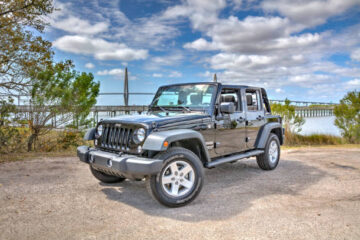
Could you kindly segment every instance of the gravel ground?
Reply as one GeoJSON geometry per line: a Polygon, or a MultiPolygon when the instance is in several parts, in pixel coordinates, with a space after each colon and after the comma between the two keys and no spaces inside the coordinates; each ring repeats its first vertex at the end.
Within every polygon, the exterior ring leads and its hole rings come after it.
{"type": "Polygon", "coordinates": [[[360,149],[332,148],[302,148],[283,151],[280,163],[276,170],[267,172],[260,170],[253,159],[223,165],[211,170],[207,170],[204,188],[198,198],[191,204],[182,208],[172,209],[161,206],[148,195],[144,182],[127,181],[114,185],[100,183],[92,176],[88,167],[74,157],[66,158],[50,158],[19,162],[6,163],[0,164],[0,239],[182,239],[346,239],[360,239],[360,149]]]}

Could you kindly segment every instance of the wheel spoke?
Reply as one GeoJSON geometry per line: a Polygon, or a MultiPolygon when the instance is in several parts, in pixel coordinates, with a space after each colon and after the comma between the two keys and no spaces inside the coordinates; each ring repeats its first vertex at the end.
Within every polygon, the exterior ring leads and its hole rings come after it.
{"type": "Polygon", "coordinates": [[[174,162],[170,164],[170,168],[172,173],[172,175],[176,172],[178,171],[178,167],[176,162],[174,162]]]}
{"type": "Polygon", "coordinates": [[[192,187],[193,183],[190,181],[186,179],[182,179],[184,180],[181,182],[181,185],[189,189],[190,188],[192,187]]]}
{"type": "Polygon", "coordinates": [[[171,181],[172,175],[168,175],[170,176],[165,176],[162,178],[162,182],[163,184],[167,184],[172,183],[172,179],[171,181]]]}
{"type": "Polygon", "coordinates": [[[181,168],[180,172],[181,173],[185,176],[190,172],[193,170],[191,166],[189,165],[185,166],[182,170],[181,168]]]}
{"type": "Polygon", "coordinates": [[[175,195],[178,195],[179,189],[179,184],[177,184],[173,183],[171,187],[171,193],[175,195]]]}

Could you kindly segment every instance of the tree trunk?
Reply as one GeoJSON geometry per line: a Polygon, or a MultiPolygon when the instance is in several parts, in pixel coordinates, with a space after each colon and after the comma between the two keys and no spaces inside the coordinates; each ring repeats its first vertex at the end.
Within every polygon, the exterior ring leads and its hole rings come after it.
{"type": "Polygon", "coordinates": [[[28,140],[27,149],[28,152],[32,151],[32,147],[36,138],[37,138],[37,134],[35,133],[31,134],[31,135],[28,140]]]}

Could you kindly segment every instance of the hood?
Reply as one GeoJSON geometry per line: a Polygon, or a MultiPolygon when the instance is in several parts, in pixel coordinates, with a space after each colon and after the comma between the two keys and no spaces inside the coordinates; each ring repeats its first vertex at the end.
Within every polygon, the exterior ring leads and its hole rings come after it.
{"type": "Polygon", "coordinates": [[[202,119],[210,117],[208,113],[195,112],[191,113],[175,112],[169,112],[168,116],[165,112],[157,112],[159,113],[152,112],[154,113],[149,113],[145,115],[125,115],[107,119],[105,119],[101,122],[115,122],[133,124],[145,124],[151,126],[154,122],[158,127],[166,125],[176,123],[180,124],[184,124],[184,122],[193,121],[199,120],[202,121],[202,119]]]}

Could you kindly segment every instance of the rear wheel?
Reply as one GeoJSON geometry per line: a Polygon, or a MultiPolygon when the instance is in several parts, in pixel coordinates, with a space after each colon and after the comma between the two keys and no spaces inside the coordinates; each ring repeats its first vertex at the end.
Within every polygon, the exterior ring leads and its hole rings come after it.
{"type": "Polygon", "coordinates": [[[280,143],[278,138],[276,134],[271,133],[266,144],[265,148],[265,152],[262,154],[257,156],[257,163],[260,168],[264,170],[272,170],[276,168],[278,164],[280,157],[280,143]]]}
{"type": "Polygon", "coordinates": [[[179,147],[174,147],[167,150],[166,152],[158,154],[155,158],[164,160],[164,164],[162,169],[158,174],[150,176],[147,180],[147,188],[150,194],[155,199],[165,206],[172,207],[177,207],[185,205],[194,200],[200,192],[203,184],[204,173],[202,164],[200,160],[192,151],[179,147]]]}
{"type": "Polygon", "coordinates": [[[124,181],[126,178],[119,177],[106,174],[102,172],[95,169],[90,165],[90,169],[94,177],[100,181],[104,183],[115,183],[124,181]]]}

